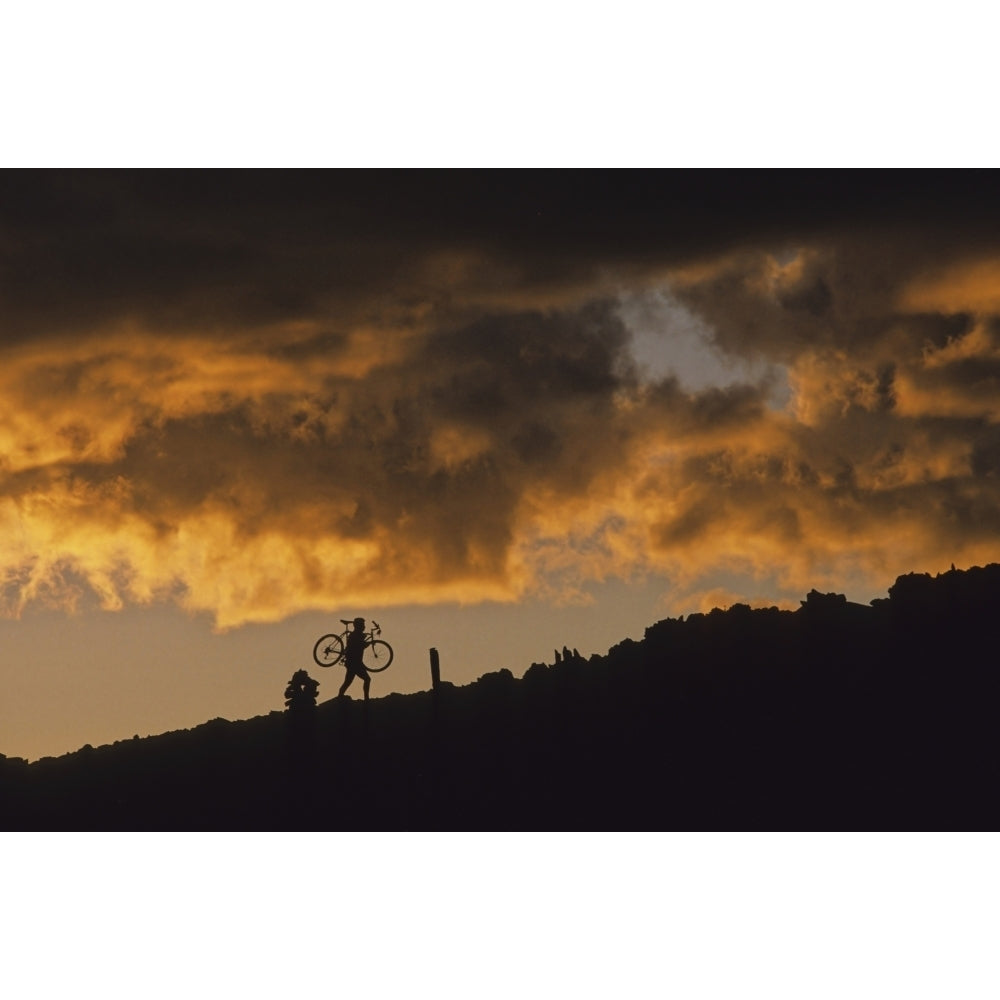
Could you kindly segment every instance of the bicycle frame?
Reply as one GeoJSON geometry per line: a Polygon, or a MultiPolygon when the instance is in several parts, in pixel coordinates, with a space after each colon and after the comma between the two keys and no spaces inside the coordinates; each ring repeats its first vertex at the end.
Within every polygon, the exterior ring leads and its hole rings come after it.
{"type": "MultiPolygon", "coordinates": [[[[353,621],[341,619],[341,623],[344,627],[340,634],[332,633],[320,638],[314,647],[313,656],[316,663],[322,667],[329,667],[341,662],[345,653],[348,637],[354,632],[353,621]]],[[[392,647],[379,637],[382,632],[380,625],[372,619],[371,629],[363,631],[366,649],[371,647],[374,660],[366,662],[367,669],[373,672],[379,672],[385,669],[391,664],[393,657],[392,647]]]]}

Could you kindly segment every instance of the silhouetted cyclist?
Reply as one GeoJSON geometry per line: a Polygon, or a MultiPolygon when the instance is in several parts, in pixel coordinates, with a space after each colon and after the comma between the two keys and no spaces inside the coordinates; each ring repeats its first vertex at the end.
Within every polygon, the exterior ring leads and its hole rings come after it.
{"type": "Polygon", "coordinates": [[[371,677],[363,662],[363,656],[368,640],[365,630],[366,622],[364,618],[359,617],[354,619],[354,628],[347,637],[344,658],[347,672],[345,680],[337,695],[342,698],[355,676],[361,677],[363,681],[364,700],[368,701],[371,677]]]}

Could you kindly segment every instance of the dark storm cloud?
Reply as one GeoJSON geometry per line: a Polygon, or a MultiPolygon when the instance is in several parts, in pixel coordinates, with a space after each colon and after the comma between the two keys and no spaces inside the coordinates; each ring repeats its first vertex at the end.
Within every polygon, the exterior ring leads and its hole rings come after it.
{"type": "MultiPolygon", "coordinates": [[[[652,568],[688,585],[721,567],[778,576],[796,591],[836,577],[846,565],[879,581],[899,562],[972,559],[992,550],[997,495],[998,345],[993,297],[997,203],[990,174],[608,173],[50,173],[0,176],[0,300],[4,365],[0,373],[0,528],[5,534],[8,607],[56,595],[68,572],[88,581],[109,607],[167,592],[231,625],[343,602],[513,599],[652,568]],[[715,347],[731,359],[761,359],[786,373],[790,399],[778,406],[767,384],[742,377],[692,393],[676,375],[643,376],[632,359],[632,332],[616,305],[619,292],[660,286],[701,321],[715,347]]],[[[673,336],[669,315],[657,335],[668,358],[673,336]]]]}
{"type": "Polygon", "coordinates": [[[788,364],[804,353],[837,348],[868,355],[884,346],[890,353],[895,345],[889,339],[901,332],[899,324],[905,320],[905,337],[939,344],[958,333],[968,321],[967,317],[929,314],[913,317],[900,300],[905,288],[926,265],[930,249],[910,243],[904,234],[882,232],[866,238],[829,236],[817,243],[758,248],[735,253],[721,260],[710,275],[676,283],[675,290],[680,300],[707,322],[719,347],[730,353],[746,356],[763,355],[788,364]]]}
{"type": "MultiPolygon", "coordinates": [[[[12,516],[34,518],[41,538],[61,534],[62,555],[109,593],[125,578],[152,580],[161,588],[183,579],[193,606],[211,608],[224,620],[328,603],[345,588],[387,595],[403,589],[414,599],[436,587],[463,598],[510,592],[508,564],[525,494],[539,488],[555,499],[584,491],[595,474],[619,460],[614,451],[628,431],[616,417],[615,394],[630,383],[626,333],[610,304],[567,313],[516,313],[417,336],[399,358],[379,357],[375,369],[328,373],[314,381],[286,376],[308,360],[296,352],[276,367],[275,352],[190,356],[191,344],[157,342],[150,361],[144,337],[119,343],[87,360],[61,359],[44,352],[18,375],[18,386],[45,383],[50,398],[69,399],[70,413],[30,411],[49,450],[44,456],[25,444],[5,484],[12,516]],[[238,549],[271,548],[271,584],[233,598],[217,590],[232,583],[218,580],[238,549]],[[100,448],[75,442],[53,445],[73,415],[83,436],[106,424],[110,406],[123,396],[130,402],[116,437],[100,448]],[[87,552],[94,530],[111,522],[119,539],[100,549],[95,564],[87,552]],[[190,565],[187,554],[201,549],[216,554],[190,565]],[[46,512],[59,520],[63,528],[41,523],[46,512]],[[134,378],[156,370],[159,380],[134,378]],[[215,368],[227,366],[221,384],[215,368]],[[236,362],[249,372],[241,380],[236,362]]],[[[252,573],[268,576],[267,560],[260,559],[252,573]]],[[[23,579],[19,563],[11,578],[23,579]]]]}
{"type": "MultiPolygon", "coordinates": [[[[307,205],[301,188],[310,186],[293,175],[230,175],[60,174],[7,175],[0,204],[2,241],[2,291],[8,336],[91,327],[131,317],[156,326],[252,324],[311,316],[339,292],[342,311],[371,291],[376,276],[389,285],[407,249],[373,231],[359,232],[356,222],[343,225],[341,206],[322,199],[307,205]],[[377,259],[370,253],[373,243],[378,245],[377,259]]],[[[350,191],[341,191],[344,208],[350,216],[350,191]]]]}
{"type": "MultiPolygon", "coordinates": [[[[109,324],[127,316],[158,327],[269,323],[334,314],[342,320],[386,307],[451,294],[451,279],[425,271],[424,263],[445,252],[480,253],[500,269],[480,278],[493,290],[517,294],[561,284],[589,284],[606,267],[660,268],[736,247],[806,238],[818,232],[892,227],[938,233],[963,227],[965,249],[1000,220],[1000,204],[989,174],[714,172],[354,172],[348,171],[62,172],[6,172],[0,179],[0,289],[6,337],[109,324]]],[[[789,308],[817,315],[827,300],[822,283],[788,290],[789,308]]]]}
{"type": "Polygon", "coordinates": [[[151,480],[150,505],[175,501],[183,508],[251,475],[261,494],[262,518],[268,520],[289,512],[300,499],[309,508],[320,495],[352,510],[329,527],[359,535],[397,524],[401,551],[419,539],[432,539],[443,560],[475,543],[501,556],[509,539],[513,511],[527,480],[558,484],[562,478],[584,486],[593,468],[609,458],[605,431],[615,421],[614,394],[629,381],[625,331],[609,307],[591,307],[577,314],[514,314],[421,338],[401,362],[381,365],[369,378],[340,380],[309,394],[283,394],[278,384],[261,400],[247,401],[218,415],[173,421],[133,440],[119,470],[130,479],[151,480]],[[205,463],[206,448],[214,459],[205,463]]]}
{"type": "Polygon", "coordinates": [[[870,579],[915,566],[932,568],[995,557],[999,495],[994,476],[995,428],[1000,416],[1000,372],[991,277],[995,273],[996,250],[979,230],[964,240],[960,228],[934,231],[930,224],[915,237],[910,229],[823,233],[798,245],[740,249],[720,256],[714,265],[682,273],[672,286],[676,298],[701,318],[718,348],[732,356],[765,358],[785,365],[793,395],[786,415],[775,414],[751,441],[744,436],[688,458],[678,478],[682,499],[654,523],[653,540],[665,559],[696,566],[695,545],[704,564],[764,566],[765,551],[782,560],[786,580],[816,578],[831,566],[851,564],[870,579]]]}

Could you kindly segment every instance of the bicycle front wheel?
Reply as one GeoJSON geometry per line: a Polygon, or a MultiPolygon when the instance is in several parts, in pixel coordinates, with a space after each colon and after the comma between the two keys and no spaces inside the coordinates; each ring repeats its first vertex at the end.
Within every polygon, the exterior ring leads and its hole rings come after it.
{"type": "Polygon", "coordinates": [[[374,640],[365,648],[363,660],[366,669],[370,672],[380,672],[386,669],[391,663],[393,659],[393,649],[385,640],[374,640]]]}
{"type": "Polygon", "coordinates": [[[330,667],[341,661],[344,653],[344,644],[340,635],[329,634],[320,638],[314,646],[313,655],[315,662],[321,667],[330,667]]]}

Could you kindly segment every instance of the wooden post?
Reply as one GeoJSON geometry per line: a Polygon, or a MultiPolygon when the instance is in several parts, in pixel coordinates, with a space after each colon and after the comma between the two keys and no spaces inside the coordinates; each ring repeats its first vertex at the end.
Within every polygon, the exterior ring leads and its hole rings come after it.
{"type": "Polygon", "coordinates": [[[440,674],[439,655],[436,648],[430,648],[430,661],[432,685],[433,691],[437,692],[440,685],[440,674]]]}

